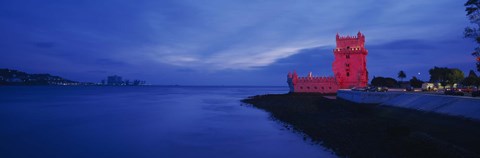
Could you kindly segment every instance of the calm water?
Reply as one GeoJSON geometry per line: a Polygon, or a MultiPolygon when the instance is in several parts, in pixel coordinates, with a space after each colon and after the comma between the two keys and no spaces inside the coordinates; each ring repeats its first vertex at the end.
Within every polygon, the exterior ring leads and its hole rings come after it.
{"type": "Polygon", "coordinates": [[[316,157],[335,157],[319,145],[313,145],[304,141],[301,136],[285,129],[277,122],[271,120],[268,113],[248,106],[241,106],[240,99],[253,95],[271,93],[285,93],[288,88],[256,87],[0,87],[0,157],[146,157],[195,157],[299,157],[303,158],[316,157]]]}

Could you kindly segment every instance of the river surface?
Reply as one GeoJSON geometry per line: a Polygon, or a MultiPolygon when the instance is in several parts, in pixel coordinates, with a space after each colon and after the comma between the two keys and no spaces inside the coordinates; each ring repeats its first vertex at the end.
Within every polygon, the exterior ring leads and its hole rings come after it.
{"type": "Polygon", "coordinates": [[[8,86],[0,88],[0,157],[4,158],[31,157],[65,158],[88,157],[123,157],[200,158],[204,157],[211,158],[219,157],[224,158],[271,157],[327,158],[335,156],[320,145],[315,145],[303,140],[302,136],[291,131],[284,129],[280,123],[272,120],[267,112],[248,106],[242,106],[241,99],[252,95],[272,93],[284,93],[289,90],[285,87],[171,87],[153,86],[131,87],[77,87],[45,86],[23,87],[8,86]]]}

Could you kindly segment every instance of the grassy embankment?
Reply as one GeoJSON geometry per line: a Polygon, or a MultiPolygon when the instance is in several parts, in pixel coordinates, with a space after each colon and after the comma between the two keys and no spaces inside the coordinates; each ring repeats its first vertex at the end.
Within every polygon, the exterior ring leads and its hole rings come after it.
{"type": "Polygon", "coordinates": [[[335,100],[326,99],[317,94],[281,94],[277,95],[264,95],[247,98],[242,101],[271,113],[274,118],[288,124],[296,131],[302,132],[315,141],[332,150],[338,155],[342,157],[434,157],[480,157],[480,122],[449,116],[415,110],[369,104],[358,104],[339,99],[335,100]]]}

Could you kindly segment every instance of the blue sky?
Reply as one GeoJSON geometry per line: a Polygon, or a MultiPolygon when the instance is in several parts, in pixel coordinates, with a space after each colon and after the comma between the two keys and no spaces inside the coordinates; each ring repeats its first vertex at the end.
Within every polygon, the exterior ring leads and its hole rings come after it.
{"type": "Polygon", "coordinates": [[[428,80],[428,70],[434,66],[458,68],[465,71],[475,68],[474,60],[470,53],[476,45],[472,40],[462,38],[463,28],[469,24],[465,15],[463,1],[445,0],[403,0],[365,0],[361,1],[347,0],[210,0],[206,1],[192,0],[85,0],[81,1],[67,0],[10,0],[0,2],[0,49],[1,57],[0,68],[11,68],[33,73],[49,73],[75,80],[97,82],[109,75],[116,74],[128,79],[142,79],[153,84],[207,85],[286,85],[286,74],[292,70],[297,70],[301,75],[305,75],[310,71],[319,76],[332,75],[331,67],[336,33],[354,35],[361,30],[366,36],[366,46],[369,51],[367,67],[371,76],[380,76],[395,77],[399,70],[404,70],[409,78],[414,75],[424,80],[428,80]]]}

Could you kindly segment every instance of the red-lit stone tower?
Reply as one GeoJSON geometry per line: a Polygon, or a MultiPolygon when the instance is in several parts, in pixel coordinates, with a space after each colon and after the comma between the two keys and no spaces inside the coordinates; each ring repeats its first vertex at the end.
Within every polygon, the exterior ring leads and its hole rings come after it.
{"type": "Polygon", "coordinates": [[[354,87],[366,87],[368,83],[368,72],[366,66],[366,56],[368,53],[364,46],[365,42],[365,37],[362,33],[358,32],[357,36],[350,36],[340,37],[337,33],[336,38],[337,47],[333,50],[335,58],[332,68],[335,76],[333,77],[321,77],[313,76],[311,71],[307,77],[299,77],[296,72],[288,73],[287,78],[287,82],[292,93],[322,93],[327,94],[332,93],[336,93],[338,89],[348,89],[354,87]]]}
{"type": "Polygon", "coordinates": [[[336,48],[333,50],[335,58],[332,68],[338,85],[340,89],[343,89],[355,87],[366,87],[368,83],[368,72],[366,66],[366,55],[368,54],[368,50],[364,47],[365,41],[365,36],[360,32],[358,32],[357,36],[343,36],[336,35],[336,48]]]}

